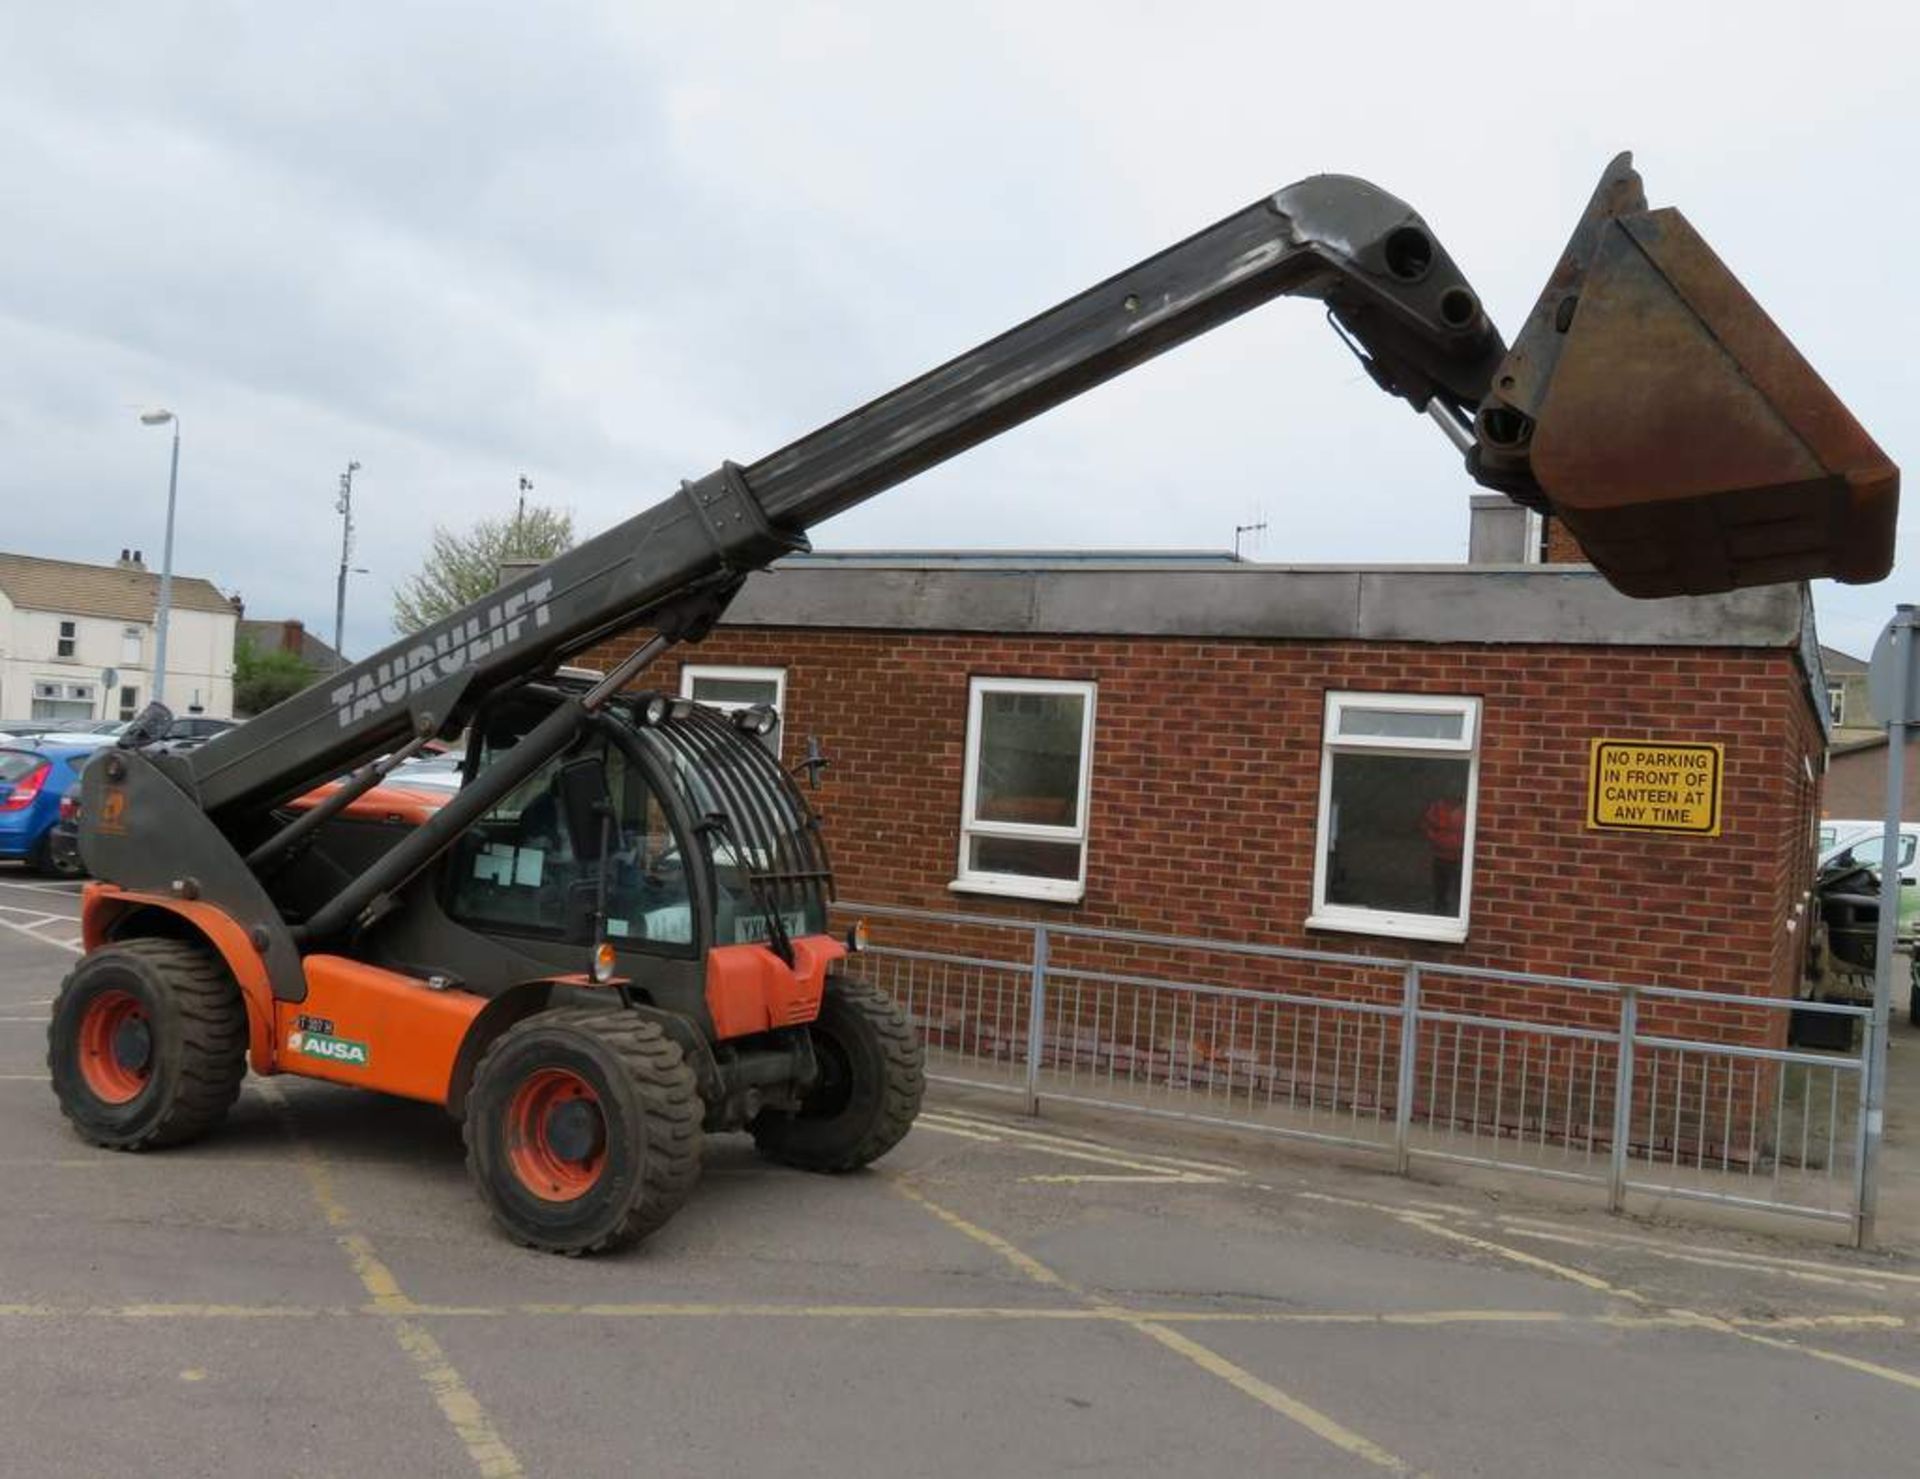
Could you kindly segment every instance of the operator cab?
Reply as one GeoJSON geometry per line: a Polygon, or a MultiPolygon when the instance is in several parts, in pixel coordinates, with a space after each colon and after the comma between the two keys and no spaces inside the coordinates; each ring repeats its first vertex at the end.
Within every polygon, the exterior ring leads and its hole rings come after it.
{"type": "MultiPolygon", "coordinates": [[[[603,936],[621,953],[698,959],[715,946],[765,944],[784,955],[792,938],[826,933],[830,875],[816,815],[761,740],[768,710],[728,714],[654,692],[616,699],[591,721],[575,744],[543,765],[483,816],[455,848],[442,875],[441,902],[451,920],[491,935],[587,946],[603,936]],[[599,838],[581,838],[582,810],[568,801],[582,764],[598,765],[603,782],[599,838]]],[[[572,684],[522,691],[484,709],[475,722],[465,768],[467,782],[521,742],[572,684]]],[[[622,963],[622,975],[644,975],[642,962],[622,963]]]]}

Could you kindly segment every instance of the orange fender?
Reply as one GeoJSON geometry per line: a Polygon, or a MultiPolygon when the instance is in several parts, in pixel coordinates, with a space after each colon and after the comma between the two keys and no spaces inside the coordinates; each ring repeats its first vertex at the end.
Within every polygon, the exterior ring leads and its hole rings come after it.
{"type": "Polygon", "coordinates": [[[217,950],[238,982],[247,1010],[249,1026],[249,1065],[255,1073],[265,1075],[277,1072],[273,1049],[275,1003],[264,961],[248,939],[246,931],[219,907],[207,902],[125,890],[115,885],[95,881],[85,887],[82,897],[83,940],[88,953],[112,942],[112,930],[118,920],[137,909],[150,908],[170,913],[187,922],[217,950]]]}

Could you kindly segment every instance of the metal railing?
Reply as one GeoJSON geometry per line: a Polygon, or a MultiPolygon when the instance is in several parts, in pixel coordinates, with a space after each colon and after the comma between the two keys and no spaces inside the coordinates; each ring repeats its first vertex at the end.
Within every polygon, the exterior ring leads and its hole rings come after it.
{"type": "Polygon", "coordinates": [[[925,1040],[931,1079],[1019,1095],[1030,1113],[1046,1099],[1247,1129],[1378,1152],[1404,1173],[1415,1160],[1456,1163],[1594,1184],[1617,1211],[1635,1194],[1703,1200],[1851,1225],[1858,1240],[1865,1197],[1866,1068],[1874,1025],[1867,1007],[1484,969],[1363,955],[847,903],[835,910],[868,920],[872,939],[863,972],[901,1001],[925,1040]],[[1790,1012],[1847,1020],[1858,1050],[1819,1052],[1786,1047],[1790,1012]]]}

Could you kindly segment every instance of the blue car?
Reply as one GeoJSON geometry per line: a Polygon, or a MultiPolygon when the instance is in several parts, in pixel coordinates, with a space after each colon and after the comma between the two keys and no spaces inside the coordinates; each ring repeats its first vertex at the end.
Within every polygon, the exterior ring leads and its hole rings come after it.
{"type": "Polygon", "coordinates": [[[79,873],[77,858],[55,855],[50,841],[64,795],[77,788],[81,771],[97,751],[99,746],[63,744],[51,741],[31,748],[21,745],[0,748],[0,859],[23,859],[32,869],[67,876],[79,873]]]}

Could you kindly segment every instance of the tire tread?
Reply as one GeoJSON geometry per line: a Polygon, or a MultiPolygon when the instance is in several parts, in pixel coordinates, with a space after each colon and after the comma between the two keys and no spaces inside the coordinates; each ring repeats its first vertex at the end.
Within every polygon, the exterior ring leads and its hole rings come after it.
{"type": "MultiPolygon", "coordinates": [[[[659,1228],[681,1208],[697,1182],[701,1163],[701,1130],[704,1113],[693,1072],[686,1064],[681,1050],[656,1023],[623,1008],[576,1007],[551,1009],[517,1023],[489,1044],[476,1069],[474,1083],[483,1082],[491,1062],[523,1031],[563,1024],[597,1038],[622,1061],[641,1102],[645,1128],[639,1170],[640,1191],[619,1223],[592,1244],[564,1246],[543,1241],[526,1230],[504,1224],[509,1235],[521,1245],[571,1255],[600,1253],[637,1241],[659,1228]]],[[[471,1173],[480,1178],[476,1157],[479,1116],[468,1114],[461,1127],[471,1173]]]]}

